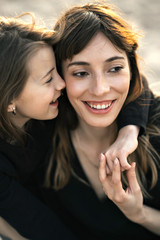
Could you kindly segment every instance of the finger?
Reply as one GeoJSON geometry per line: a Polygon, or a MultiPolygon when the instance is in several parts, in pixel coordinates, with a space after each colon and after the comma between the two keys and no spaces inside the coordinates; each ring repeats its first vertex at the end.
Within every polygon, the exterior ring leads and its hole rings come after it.
{"type": "Polygon", "coordinates": [[[119,159],[121,167],[121,170],[124,170],[122,171],[127,170],[131,168],[131,166],[128,162],[126,157],[124,156],[120,156],[119,159]]]}
{"type": "Polygon", "coordinates": [[[134,161],[131,165],[131,167],[127,172],[127,176],[130,188],[134,193],[136,191],[139,190],[140,187],[137,180],[136,175],[135,168],[136,164],[134,161]]]}
{"type": "Polygon", "coordinates": [[[114,158],[110,155],[106,153],[105,155],[107,166],[110,172],[110,174],[113,170],[113,161],[115,158],[114,156],[114,158]]]}
{"type": "Polygon", "coordinates": [[[107,175],[111,174],[111,172],[106,162],[106,159],[104,154],[102,152],[102,155],[100,155],[100,160],[102,157],[102,162],[104,157],[105,159],[104,158],[105,162],[106,166],[105,165],[106,169],[106,173],[107,175]]]}
{"type": "Polygon", "coordinates": [[[112,177],[112,181],[116,184],[120,181],[121,177],[120,170],[120,164],[118,159],[116,158],[115,157],[113,168],[112,177]]]}
{"type": "Polygon", "coordinates": [[[121,173],[119,160],[116,158],[114,161],[114,165],[112,175],[112,183],[114,186],[115,193],[116,191],[117,193],[123,190],[122,186],[121,177],[121,173]]]}
{"type": "Polygon", "coordinates": [[[105,157],[103,153],[101,153],[100,156],[99,172],[99,178],[101,182],[104,182],[106,179],[106,164],[105,157]]]}
{"type": "Polygon", "coordinates": [[[106,173],[107,175],[111,174],[111,172],[106,162],[106,173]]]}

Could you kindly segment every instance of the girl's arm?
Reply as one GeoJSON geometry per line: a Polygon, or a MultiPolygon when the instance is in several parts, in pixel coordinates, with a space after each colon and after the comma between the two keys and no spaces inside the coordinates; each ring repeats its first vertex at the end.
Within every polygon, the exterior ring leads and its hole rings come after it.
{"type": "Polygon", "coordinates": [[[127,160],[128,155],[132,153],[136,149],[138,144],[137,140],[138,136],[144,133],[145,133],[145,131],[148,119],[150,107],[152,106],[153,94],[151,90],[149,89],[148,84],[146,78],[143,75],[142,78],[143,85],[144,87],[141,95],[134,101],[130,103],[123,109],[119,115],[117,123],[118,123],[119,132],[116,141],[108,148],[104,154],[106,158],[107,164],[107,171],[108,173],[112,171],[113,167],[113,162],[115,158],[118,158],[120,162],[121,168],[122,171],[130,168],[130,165],[127,160]]]}
{"type": "Polygon", "coordinates": [[[130,168],[130,165],[127,160],[128,155],[135,151],[138,145],[138,139],[139,131],[140,127],[133,125],[127,125],[119,130],[118,136],[116,140],[107,150],[104,154],[106,158],[107,163],[106,168],[108,174],[112,171],[113,167],[113,163],[116,158],[118,158],[120,162],[121,168],[121,172],[130,168]]]}
{"type": "Polygon", "coordinates": [[[24,238],[18,234],[18,232],[10,225],[1,217],[0,218],[0,240],[2,235],[3,237],[2,237],[2,240],[4,239],[3,236],[5,239],[12,240],[26,240],[28,239],[24,238]]]}
{"type": "Polygon", "coordinates": [[[148,83],[145,77],[143,75],[142,77],[143,89],[141,95],[134,101],[128,104],[120,113],[118,117],[118,121],[117,121],[119,129],[127,125],[136,125],[140,127],[140,135],[144,133],[145,131],[148,120],[148,119],[150,108],[152,105],[153,104],[152,101],[154,98],[153,92],[151,90],[148,85],[148,83]]]}

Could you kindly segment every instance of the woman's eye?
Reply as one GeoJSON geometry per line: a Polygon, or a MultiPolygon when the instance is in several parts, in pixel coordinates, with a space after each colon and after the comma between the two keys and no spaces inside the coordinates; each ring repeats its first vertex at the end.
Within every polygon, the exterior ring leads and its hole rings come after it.
{"type": "Polygon", "coordinates": [[[83,71],[84,72],[79,72],[73,73],[73,76],[82,77],[87,76],[89,74],[87,72],[83,71]]]}
{"type": "Polygon", "coordinates": [[[51,82],[53,78],[51,76],[50,79],[46,81],[46,83],[50,83],[51,82]]]}
{"type": "Polygon", "coordinates": [[[112,68],[108,71],[111,72],[116,73],[121,71],[123,68],[122,66],[117,66],[112,68]]]}

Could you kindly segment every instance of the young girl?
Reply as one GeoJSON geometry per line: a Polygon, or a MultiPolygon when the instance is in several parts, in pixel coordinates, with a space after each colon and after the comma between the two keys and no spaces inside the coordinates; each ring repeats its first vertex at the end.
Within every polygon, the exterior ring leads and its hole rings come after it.
{"type": "Polygon", "coordinates": [[[40,182],[42,177],[38,180],[37,175],[41,166],[45,161],[46,156],[51,143],[53,128],[54,125],[52,119],[56,117],[58,113],[58,99],[65,84],[57,72],[55,58],[52,46],[56,40],[56,36],[53,31],[39,27],[34,24],[26,24],[17,18],[10,18],[0,17],[0,112],[0,206],[0,215],[20,233],[24,237],[35,240],[46,239],[50,240],[54,235],[56,239],[61,239],[65,236],[69,239],[75,239],[63,225],[50,209],[43,204],[34,196],[38,190],[36,181],[40,182]]]}

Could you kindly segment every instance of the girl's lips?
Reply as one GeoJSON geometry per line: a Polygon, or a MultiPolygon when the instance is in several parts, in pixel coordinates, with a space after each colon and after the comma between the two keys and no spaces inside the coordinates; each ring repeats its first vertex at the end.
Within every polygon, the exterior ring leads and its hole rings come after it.
{"type": "Polygon", "coordinates": [[[110,100],[108,101],[87,101],[83,102],[87,109],[88,110],[92,113],[97,114],[105,114],[109,112],[112,108],[114,104],[114,102],[117,100],[110,100]]]}
{"type": "Polygon", "coordinates": [[[57,107],[58,105],[58,100],[54,101],[53,103],[53,101],[49,104],[52,106],[57,107]]]}
{"type": "Polygon", "coordinates": [[[51,100],[53,101],[49,104],[56,107],[58,106],[58,98],[62,95],[57,95],[59,96],[55,96],[57,97],[56,100],[51,100]]]}

